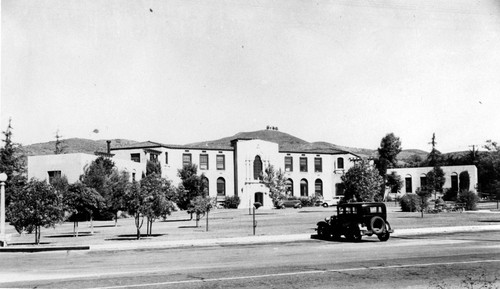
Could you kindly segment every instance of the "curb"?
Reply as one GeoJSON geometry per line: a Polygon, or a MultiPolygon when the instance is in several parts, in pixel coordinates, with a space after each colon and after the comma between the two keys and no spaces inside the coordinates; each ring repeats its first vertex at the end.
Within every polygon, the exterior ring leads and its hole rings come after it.
{"type": "Polygon", "coordinates": [[[81,250],[90,250],[90,246],[47,246],[45,247],[42,246],[38,247],[4,247],[0,248],[0,253],[16,253],[20,252],[29,253],[43,252],[58,251],[81,250]]]}
{"type": "MultiPolygon", "coordinates": [[[[187,240],[163,241],[139,243],[113,244],[103,244],[87,246],[62,246],[58,247],[54,246],[40,247],[8,247],[0,248],[0,253],[28,252],[30,253],[56,251],[82,250],[103,251],[147,250],[156,249],[190,248],[199,247],[247,245],[267,244],[308,241],[308,240],[315,239],[313,234],[292,234],[290,235],[270,235],[209,239],[187,240]]],[[[434,234],[443,234],[463,232],[500,231],[500,225],[484,225],[480,226],[465,226],[424,228],[402,229],[396,229],[392,236],[397,237],[434,234]]]]}

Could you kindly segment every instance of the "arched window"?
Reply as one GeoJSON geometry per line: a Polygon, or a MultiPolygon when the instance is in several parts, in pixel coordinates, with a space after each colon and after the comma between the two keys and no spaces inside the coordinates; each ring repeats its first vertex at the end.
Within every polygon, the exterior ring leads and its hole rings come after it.
{"type": "Polygon", "coordinates": [[[293,196],[293,180],[291,179],[287,179],[285,182],[286,190],[286,194],[290,196],[293,196]]]}
{"type": "Polygon", "coordinates": [[[411,175],[407,175],[405,178],[405,192],[407,193],[411,193],[413,192],[412,187],[412,179],[411,175]]]}
{"type": "Polygon", "coordinates": [[[317,179],[315,182],[315,195],[318,196],[323,196],[323,183],[321,179],[317,179]]]}
{"type": "Polygon", "coordinates": [[[458,180],[458,174],[455,172],[454,171],[451,175],[451,190],[454,192],[458,192],[459,185],[457,184],[459,183],[458,180]]]}
{"type": "Polygon", "coordinates": [[[225,196],[225,179],[221,177],[217,179],[217,196],[225,196]]]}
{"type": "Polygon", "coordinates": [[[344,169],[344,159],[342,157],[338,157],[337,160],[337,169],[344,169]]]}
{"type": "Polygon", "coordinates": [[[262,175],[263,165],[260,156],[257,155],[254,160],[254,165],[253,163],[254,171],[254,179],[256,180],[260,180],[262,179],[262,175]]]}
{"type": "Polygon", "coordinates": [[[301,196],[308,196],[308,183],[306,179],[302,179],[300,183],[300,192],[301,196]]]}
{"type": "Polygon", "coordinates": [[[209,194],[209,182],[208,178],[203,176],[201,180],[202,184],[202,189],[204,193],[208,196],[209,194]]]}

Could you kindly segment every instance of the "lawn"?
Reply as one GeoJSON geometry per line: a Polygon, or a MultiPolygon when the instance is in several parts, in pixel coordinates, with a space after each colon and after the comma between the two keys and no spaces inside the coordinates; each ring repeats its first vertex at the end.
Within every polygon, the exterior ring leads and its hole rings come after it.
{"type": "MultiPolygon", "coordinates": [[[[249,236],[253,235],[252,218],[248,209],[217,209],[210,212],[209,217],[209,228],[206,232],[206,217],[201,219],[197,228],[194,220],[189,220],[189,215],[185,212],[174,212],[166,221],[158,220],[153,224],[153,236],[144,238],[140,242],[171,240],[200,239],[249,236]]],[[[54,228],[42,229],[41,242],[47,245],[84,245],[101,244],[111,242],[137,242],[135,238],[136,230],[133,218],[118,219],[118,226],[114,227],[114,221],[94,221],[94,235],[90,234],[90,222],[83,222],[79,223],[80,238],[72,237],[73,223],[68,222],[58,225],[54,228]]],[[[483,225],[500,224],[500,214],[496,208],[496,203],[481,203],[478,209],[493,209],[496,213],[489,211],[441,213],[437,214],[426,214],[422,219],[420,213],[411,213],[401,212],[399,206],[395,206],[394,203],[388,203],[388,220],[395,230],[411,228],[483,225]]],[[[314,229],[317,222],[334,214],[336,208],[310,207],[299,209],[288,208],[283,210],[270,209],[266,210],[258,209],[255,216],[257,222],[256,235],[311,234],[315,233],[314,229]]],[[[11,244],[29,244],[34,242],[34,236],[30,234],[19,235],[12,227],[8,226],[7,233],[12,233],[11,244]]],[[[146,231],[145,224],[141,231],[144,235],[146,231]]]]}

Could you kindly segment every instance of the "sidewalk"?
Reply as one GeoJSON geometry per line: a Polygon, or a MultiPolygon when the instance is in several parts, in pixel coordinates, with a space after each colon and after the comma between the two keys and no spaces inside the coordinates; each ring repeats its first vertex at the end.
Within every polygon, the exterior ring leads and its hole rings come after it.
{"type": "MultiPolygon", "coordinates": [[[[80,250],[103,251],[143,250],[154,249],[197,247],[223,246],[232,245],[269,244],[275,243],[304,242],[312,239],[312,234],[288,234],[286,235],[272,235],[223,238],[184,240],[155,241],[147,242],[129,242],[125,243],[121,242],[113,242],[105,244],[99,244],[88,246],[63,246],[59,247],[49,246],[25,247],[19,246],[12,246],[4,248],[0,248],[0,253],[15,252],[36,252],[57,251],[80,250]]],[[[439,234],[465,232],[500,231],[500,225],[484,225],[480,226],[464,226],[444,227],[405,229],[395,230],[391,237],[400,237],[433,234],[439,234]]]]}

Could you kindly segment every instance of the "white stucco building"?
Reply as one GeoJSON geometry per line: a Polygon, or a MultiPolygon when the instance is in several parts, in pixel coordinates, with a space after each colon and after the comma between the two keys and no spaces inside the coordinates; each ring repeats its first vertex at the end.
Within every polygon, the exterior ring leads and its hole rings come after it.
{"type": "MultiPolygon", "coordinates": [[[[325,201],[344,194],[341,177],[354,163],[359,157],[352,153],[336,149],[329,144],[319,143],[309,143],[271,128],[266,130],[238,134],[234,137],[188,145],[169,145],[150,141],[138,143],[124,147],[108,147],[108,152],[104,154],[112,158],[118,169],[128,171],[132,179],[139,180],[145,172],[147,160],[160,162],[163,177],[172,181],[176,187],[181,182],[177,172],[186,164],[197,164],[199,175],[203,174],[209,189],[209,195],[221,202],[228,196],[238,196],[241,200],[239,208],[247,208],[258,202],[268,209],[273,206],[268,189],[258,178],[269,164],[285,172],[289,195],[297,197],[320,195],[325,201]]],[[[87,165],[98,156],[80,153],[73,154],[32,156],[28,158],[28,176],[48,180],[57,174],[65,175],[70,183],[77,181],[87,165]]],[[[395,171],[405,181],[402,193],[412,193],[425,182],[425,176],[432,168],[407,168],[391,169],[387,172],[395,171]]],[[[471,188],[475,192],[477,181],[477,170],[475,166],[451,166],[443,168],[446,178],[445,188],[458,188],[459,174],[464,171],[469,172],[471,188]]]]}
{"type": "MultiPolygon", "coordinates": [[[[343,195],[343,189],[341,185],[341,175],[353,165],[353,160],[358,157],[351,153],[334,149],[282,143],[281,145],[275,142],[252,138],[234,138],[222,143],[211,143],[183,146],[162,144],[150,141],[119,148],[111,148],[114,158],[129,159],[142,164],[144,170],[148,160],[158,160],[162,167],[162,176],[173,181],[174,185],[180,184],[180,180],[177,175],[178,170],[182,168],[184,164],[193,163],[197,165],[199,174],[205,175],[210,197],[216,197],[218,202],[222,202],[226,196],[240,196],[240,208],[247,208],[255,202],[260,202],[264,207],[271,208],[273,205],[267,188],[259,179],[261,172],[269,165],[273,165],[276,170],[280,169],[284,171],[287,179],[288,194],[295,197],[321,195],[326,201],[338,195],[343,195]]],[[[268,133],[280,134],[276,130],[268,133]]]]}
{"type": "MultiPolygon", "coordinates": [[[[476,166],[472,165],[463,165],[459,166],[441,166],[441,168],[445,174],[445,184],[443,185],[443,189],[453,189],[458,191],[460,187],[460,180],[459,175],[463,172],[467,172],[469,176],[469,180],[470,184],[469,189],[477,194],[478,175],[476,166]]],[[[419,188],[425,186],[427,173],[434,169],[431,167],[416,167],[412,168],[406,168],[388,169],[387,173],[389,174],[394,171],[399,175],[404,182],[404,185],[401,191],[402,194],[409,193],[414,193],[419,188]]]]}

